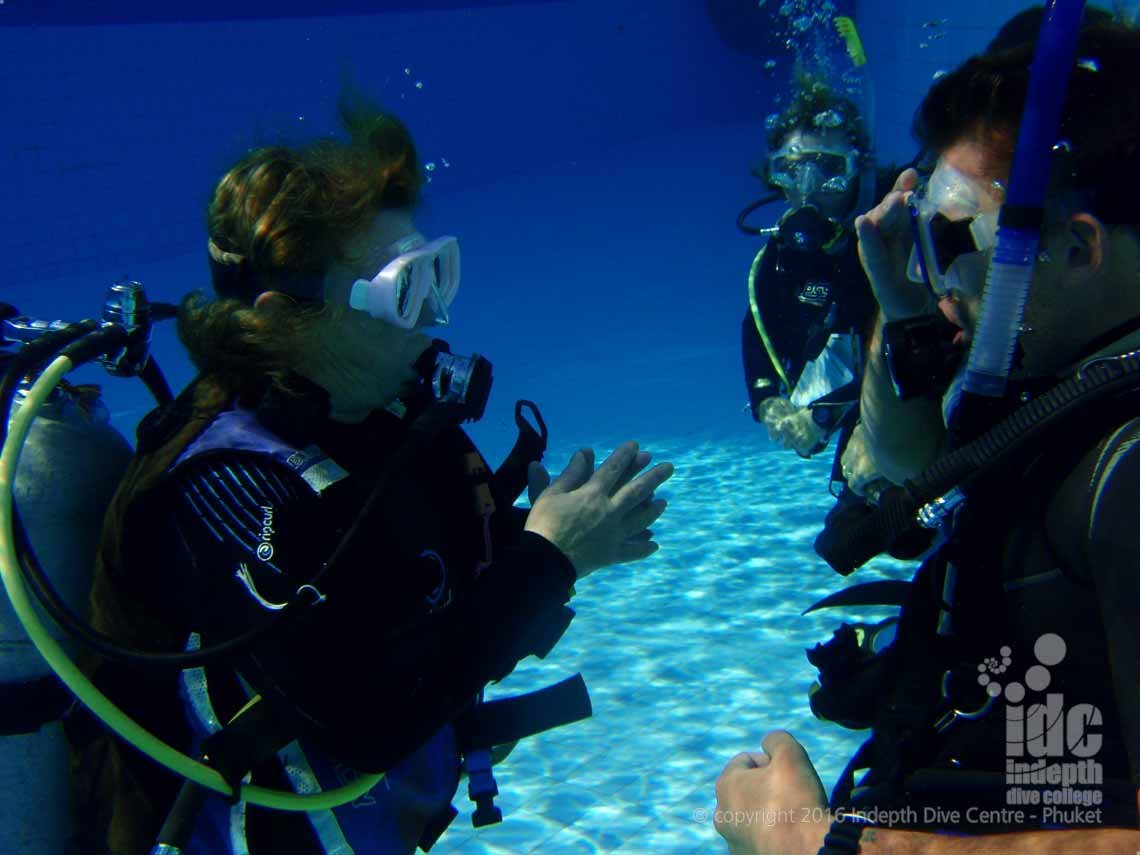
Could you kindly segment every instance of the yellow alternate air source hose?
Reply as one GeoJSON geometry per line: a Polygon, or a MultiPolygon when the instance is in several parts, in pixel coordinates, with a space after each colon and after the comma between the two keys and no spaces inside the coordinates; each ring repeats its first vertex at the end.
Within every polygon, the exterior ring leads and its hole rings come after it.
{"type": "Polygon", "coordinates": [[[748,295],[751,314],[756,328],[774,369],[790,395],[793,387],[789,380],[782,364],[770,339],[763,321],[755,295],[756,279],[764,258],[766,247],[763,247],[756,255],[751,265],[748,278],[748,295]]]}
{"type": "MultiPolygon", "coordinates": [[[[62,682],[93,714],[125,740],[152,759],[194,783],[229,797],[233,795],[232,789],[219,772],[170,746],[141,726],[120,709],[87,678],[47,630],[33,606],[19,568],[12,528],[13,487],[19,458],[35,417],[58,383],[73,366],[69,357],[61,356],[52,362],[34,384],[10,424],[9,434],[0,454],[0,578],[17,617],[30,640],[62,682]]],[[[368,792],[384,777],[370,773],[336,789],[303,796],[290,792],[249,785],[242,785],[239,797],[250,804],[278,810],[302,812],[329,810],[355,800],[368,792]]]]}

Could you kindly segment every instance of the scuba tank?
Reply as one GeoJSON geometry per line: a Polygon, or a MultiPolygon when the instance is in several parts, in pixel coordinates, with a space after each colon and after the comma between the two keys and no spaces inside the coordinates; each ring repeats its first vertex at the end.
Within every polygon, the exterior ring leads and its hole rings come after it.
{"type": "MultiPolygon", "coordinates": [[[[21,456],[12,492],[31,540],[38,545],[37,553],[64,600],[77,611],[84,611],[103,514],[132,454],[129,442],[109,424],[109,413],[96,387],[59,388],[37,415],[21,456]]],[[[72,700],[22,629],[6,597],[0,600],[0,787],[6,794],[0,814],[0,851],[42,855],[68,851],[68,840],[75,828],[67,745],[59,719],[72,700]]],[[[12,412],[19,410],[22,394],[18,391],[12,412]]]]}
{"type": "MultiPolygon", "coordinates": [[[[34,562],[50,581],[53,595],[74,613],[84,613],[105,511],[132,456],[131,444],[112,425],[98,386],[61,384],[37,407],[11,480],[12,500],[19,522],[15,545],[22,550],[21,540],[37,545],[34,562]]],[[[72,697],[28,636],[8,597],[0,597],[0,786],[6,794],[0,814],[0,851],[44,855],[74,850],[78,826],[72,789],[69,751],[61,720],[73,703],[72,697]]],[[[80,325],[42,321],[20,315],[14,307],[0,303],[0,347],[17,346],[0,352],[5,439],[26,401],[43,341],[62,336],[60,342],[79,338],[64,332],[69,328],[93,331],[98,325],[91,320],[80,325]]],[[[110,287],[104,311],[106,322],[135,330],[145,299],[138,284],[123,282],[110,287]]],[[[145,360],[140,350],[149,338],[149,328],[103,364],[112,373],[125,373],[128,360],[145,360]]],[[[61,627],[50,633],[73,656],[79,647],[61,627]]],[[[149,366],[144,372],[159,395],[165,385],[156,366],[149,366]]]]}

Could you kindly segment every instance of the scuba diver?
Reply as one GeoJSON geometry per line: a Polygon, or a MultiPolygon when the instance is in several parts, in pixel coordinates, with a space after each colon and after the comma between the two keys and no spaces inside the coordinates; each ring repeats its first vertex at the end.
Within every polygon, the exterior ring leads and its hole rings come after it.
{"type": "MultiPolygon", "coordinates": [[[[748,285],[749,309],[743,321],[742,347],[744,370],[752,417],[767,426],[770,437],[807,458],[824,449],[835,432],[845,437],[856,422],[859,381],[875,303],[858,260],[852,226],[856,214],[869,208],[876,192],[876,174],[870,143],[855,105],[815,79],[801,77],[791,105],[768,121],[768,157],[759,176],[778,193],[750,206],[737,219],[742,232],[771,235],[752,264],[748,285]],[[758,229],[745,225],[745,218],[755,209],[782,196],[791,205],[773,229],[758,229]]],[[[837,469],[832,481],[843,480],[837,469]]]]}
{"type": "Polygon", "coordinates": [[[80,811],[80,837],[67,851],[167,855],[218,853],[403,853],[430,848],[456,815],[451,800],[465,772],[477,826],[500,820],[491,763],[519,739],[591,714],[581,676],[520,697],[482,701],[483,689],[529,655],[546,656],[574,616],[567,604],[576,582],[599,568],[646,557],[658,549],[648,528],[666,509],[654,492],[673,470],[626,442],[595,470],[592,451],[580,450],[553,482],[540,463],[547,430],[534,404],[517,403],[518,441],[503,465],[493,472],[459,425],[482,416],[491,389],[491,364],[481,356],[458,356],[423,331],[447,323],[460,279],[456,238],[425,239],[412,218],[423,179],[411,137],[398,119],[346,98],[341,111],[351,141],[258,149],[243,157],[218,183],[208,208],[208,257],[216,300],[195,294],[161,312],[172,318],[200,374],[175,397],[145,353],[149,337],[124,318],[144,315],[141,288],[124,285],[123,310],[106,322],[32,326],[37,339],[15,355],[0,392],[10,409],[22,379],[39,374],[4,439],[0,478],[9,478],[45,395],[72,365],[122,350],[161,404],[139,423],[135,451],[106,508],[90,591],[90,624],[67,609],[36,558],[32,516],[0,501],[0,514],[14,535],[0,539],[0,571],[16,616],[47,663],[82,702],[64,717],[80,811]],[[44,630],[29,594],[84,644],[79,666],[44,630]],[[524,489],[532,500],[529,512],[512,506],[524,489]]]}
{"type": "Polygon", "coordinates": [[[734,757],[717,783],[724,815],[782,807],[812,822],[717,826],[736,854],[795,850],[830,855],[903,851],[1001,853],[1132,852],[1140,848],[1140,638],[1136,635],[1140,556],[1135,520],[1140,491],[1140,224],[1135,203],[1140,173],[1140,30],[1082,21],[1083,2],[1049,4],[1037,44],[974,57],[935,83],[916,114],[915,133],[936,159],[925,181],[908,169],[880,204],[857,222],[861,253],[881,310],[860,402],[869,440],[896,486],[883,492],[876,515],[827,555],[834,569],[849,574],[902,533],[921,526],[939,533],[938,547],[910,582],[857,584],[812,607],[879,604],[902,606],[891,628],[843,625],[831,640],[808,652],[821,674],[810,704],[818,717],[871,731],[827,799],[803,747],[782,730],[767,735],[763,752],[734,757]]]}

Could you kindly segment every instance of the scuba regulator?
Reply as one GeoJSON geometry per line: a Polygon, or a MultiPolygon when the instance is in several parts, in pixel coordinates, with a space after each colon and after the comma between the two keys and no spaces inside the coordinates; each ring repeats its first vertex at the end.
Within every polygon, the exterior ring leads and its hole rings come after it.
{"type": "Polygon", "coordinates": [[[805,204],[789,211],[781,218],[778,227],[780,245],[801,253],[817,253],[830,250],[845,234],[842,224],[824,216],[814,204],[805,204]]]}
{"type": "Polygon", "coordinates": [[[418,414],[434,404],[447,404],[458,410],[461,421],[478,421],[483,415],[490,396],[493,379],[491,362],[477,353],[467,357],[452,354],[446,341],[436,339],[415,364],[419,379],[416,391],[405,401],[411,414],[418,414]]]}
{"type": "Polygon", "coordinates": [[[776,236],[781,247],[807,254],[817,253],[832,246],[843,236],[845,231],[841,224],[824,216],[815,205],[807,204],[786,211],[774,227],[760,228],[748,225],[747,218],[758,209],[773,203],[785,200],[783,193],[775,193],[751,204],[741,211],[736,222],[739,231],[748,235],[768,237],[776,236]]]}

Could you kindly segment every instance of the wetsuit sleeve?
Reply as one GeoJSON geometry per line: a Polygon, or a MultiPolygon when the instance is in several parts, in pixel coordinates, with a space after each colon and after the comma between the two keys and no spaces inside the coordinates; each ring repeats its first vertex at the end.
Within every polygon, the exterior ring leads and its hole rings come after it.
{"type": "Polygon", "coordinates": [[[1140,540],[1137,536],[1136,514],[1140,504],[1140,421],[1134,421],[1114,435],[1101,455],[1088,494],[1090,509],[1086,549],[1088,569],[1096,587],[1108,645],[1108,657],[1134,784],[1140,787],[1140,623],[1135,619],[1140,603],[1140,540]]]}
{"type": "MultiPolygon", "coordinates": [[[[575,573],[562,552],[537,535],[521,531],[469,585],[431,612],[424,608],[426,552],[417,559],[397,559],[376,548],[384,539],[373,536],[352,540],[338,563],[339,570],[317,584],[327,600],[295,617],[287,617],[255,644],[237,664],[244,677],[265,696],[296,715],[305,732],[342,761],[363,771],[388,769],[458,714],[487,682],[503,678],[527,654],[544,655],[564,631],[573,613],[565,607],[575,573]]],[[[231,452],[180,470],[173,484],[172,513],[159,539],[174,543],[164,577],[179,580],[167,590],[182,610],[181,620],[202,633],[205,644],[231,638],[273,615],[315,574],[353,520],[340,518],[291,471],[267,459],[231,452]]]]}
{"type": "Polygon", "coordinates": [[[511,537],[521,534],[524,530],[529,513],[529,508],[515,506],[511,506],[503,510],[502,529],[511,537]]]}

